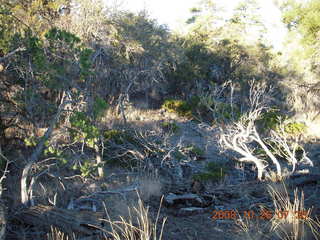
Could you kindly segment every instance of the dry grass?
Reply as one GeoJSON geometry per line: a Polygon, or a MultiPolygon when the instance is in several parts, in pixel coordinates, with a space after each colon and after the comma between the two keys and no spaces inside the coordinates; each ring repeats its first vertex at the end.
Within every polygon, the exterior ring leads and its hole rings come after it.
{"type": "Polygon", "coordinates": [[[290,173],[284,169],[283,174],[279,176],[275,171],[270,170],[266,176],[266,179],[274,183],[284,181],[288,177],[290,173]]]}
{"type": "MultiPolygon", "coordinates": [[[[137,125],[137,126],[141,125],[142,122],[144,126],[145,125],[151,125],[152,127],[152,123],[160,122],[160,121],[164,120],[168,120],[173,119],[171,120],[181,121],[181,117],[174,113],[171,113],[153,109],[147,109],[135,107],[132,105],[128,105],[125,110],[125,113],[127,122],[134,126],[137,125]]],[[[119,113],[116,108],[109,108],[105,113],[104,117],[102,118],[103,122],[111,127],[123,123],[123,121],[122,117],[119,113]]]]}
{"type": "Polygon", "coordinates": [[[72,234],[72,237],[71,237],[65,233],[62,232],[58,229],[52,226],[51,225],[51,229],[50,233],[47,234],[47,239],[50,240],[76,240],[76,238],[74,234],[72,234]]]}
{"type": "MultiPolygon", "coordinates": [[[[163,232],[165,221],[166,223],[166,218],[164,218],[161,227],[159,234],[157,228],[159,220],[160,212],[160,208],[159,209],[154,223],[149,216],[149,208],[144,206],[144,205],[139,195],[138,205],[137,207],[133,207],[133,209],[129,209],[129,215],[127,219],[121,216],[119,221],[112,221],[110,218],[106,210],[106,212],[109,219],[104,221],[109,222],[112,230],[107,233],[115,240],[161,240],[163,232]]],[[[160,203],[160,207],[162,203],[163,197],[160,203]]]]}
{"type": "Polygon", "coordinates": [[[274,205],[275,209],[275,213],[271,221],[272,222],[271,231],[276,233],[281,239],[286,240],[297,240],[320,239],[320,224],[319,220],[314,221],[311,217],[311,209],[306,209],[304,206],[304,195],[303,190],[300,195],[297,189],[294,190],[294,197],[293,201],[292,201],[285,185],[283,184],[277,187],[270,185],[268,190],[273,200],[274,205]]]}
{"type": "Polygon", "coordinates": [[[265,230],[268,228],[268,222],[254,221],[251,219],[243,217],[242,218],[240,214],[239,216],[241,217],[235,221],[236,225],[240,230],[242,234],[240,235],[241,237],[240,239],[250,240],[254,240],[263,239],[265,230]]]}
{"type": "Polygon", "coordinates": [[[306,209],[304,206],[304,195],[302,191],[299,195],[297,188],[294,192],[293,200],[283,182],[282,184],[273,184],[268,186],[268,191],[273,201],[274,211],[270,211],[264,208],[265,214],[269,214],[270,218],[262,219],[250,219],[240,216],[240,218],[236,220],[236,224],[242,233],[242,239],[249,239],[251,240],[264,239],[298,240],[309,240],[313,239],[317,240],[320,239],[320,223],[319,219],[311,219],[311,209],[306,209]]]}

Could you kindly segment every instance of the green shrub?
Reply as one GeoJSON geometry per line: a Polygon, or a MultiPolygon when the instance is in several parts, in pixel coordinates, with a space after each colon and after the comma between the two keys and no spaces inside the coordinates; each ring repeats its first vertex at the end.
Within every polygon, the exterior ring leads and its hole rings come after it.
{"type": "Polygon", "coordinates": [[[234,104],[233,106],[229,103],[220,102],[213,99],[213,96],[207,95],[205,95],[200,97],[200,101],[196,107],[196,112],[199,113],[200,117],[203,117],[214,124],[220,123],[228,121],[237,121],[241,116],[241,112],[238,106],[234,104]]]}
{"type": "Polygon", "coordinates": [[[125,168],[129,168],[138,167],[139,161],[133,153],[137,150],[146,154],[150,152],[150,148],[147,148],[135,134],[135,133],[130,130],[122,130],[112,129],[104,132],[105,145],[109,145],[105,149],[104,153],[106,164],[111,166],[115,166],[125,168]],[[131,149],[132,151],[127,151],[131,149]],[[124,145],[122,146],[117,145],[124,145]]]}
{"type": "Polygon", "coordinates": [[[89,147],[93,148],[97,141],[100,134],[98,128],[92,124],[90,120],[84,112],[76,112],[70,117],[70,121],[72,128],[68,131],[70,131],[70,134],[74,141],[81,142],[85,142],[89,147]]]}
{"type": "Polygon", "coordinates": [[[94,100],[93,111],[93,115],[95,119],[96,119],[102,116],[104,111],[107,109],[108,105],[106,101],[100,97],[96,97],[95,102],[94,100]]]}
{"type": "Polygon", "coordinates": [[[104,132],[104,138],[106,142],[110,142],[111,141],[119,145],[128,142],[135,145],[138,145],[138,142],[133,133],[130,133],[130,131],[123,131],[115,129],[111,129],[104,132]]]}
{"type": "MultiPolygon", "coordinates": [[[[262,131],[273,130],[278,131],[279,133],[281,124],[286,120],[289,120],[288,116],[285,115],[280,112],[280,110],[274,108],[262,114],[260,118],[257,122],[262,131]]],[[[290,122],[286,124],[284,124],[284,132],[289,134],[296,135],[301,134],[306,130],[306,126],[304,123],[298,122],[290,122]]]]}
{"type": "Polygon", "coordinates": [[[63,166],[67,164],[68,162],[68,158],[69,156],[63,152],[63,150],[57,147],[48,144],[44,144],[46,145],[46,147],[44,151],[44,156],[54,158],[58,161],[57,162],[58,166],[63,166]]]}
{"type": "Polygon", "coordinates": [[[91,162],[90,160],[86,160],[80,167],[77,167],[78,170],[80,170],[81,176],[84,177],[90,177],[90,175],[94,174],[96,172],[97,168],[97,166],[92,163],[91,162]]]}
{"type": "Polygon", "coordinates": [[[183,154],[183,153],[178,150],[177,150],[173,152],[173,157],[179,161],[187,157],[183,154]]]}
{"type": "Polygon", "coordinates": [[[188,118],[192,117],[192,107],[190,104],[183,100],[168,99],[167,101],[166,99],[164,103],[161,107],[169,112],[176,113],[180,116],[184,117],[188,117],[188,118]]]}
{"type": "Polygon", "coordinates": [[[241,117],[241,113],[239,109],[238,109],[236,105],[230,106],[232,105],[228,103],[218,102],[214,102],[214,109],[215,111],[214,116],[214,120],[219,123],[232,120],[236,121],[241,117]]]}
{"type": "Polygon", "coordinates": [[[205,172],[194,174],[192,178],[195,180],[200,181],[216,181],[214,182],[221,180],[226,175],[227,171],[226,167],[221,165],[214,162],[209,162],[211,163],[208,163],[205,169],[205,172]]]}
{"type": "Polygon", "coordinates": [[[30,147],[34,147],[36,146],[38,142],[36,138],[33,136],[32,136],[25,138],[24,141],[25,146],[30,147]]]}
{"type": "Polygon", "coordinates": [[[110,159],[106,159],[106,164],[108,164],[110,166],[119,167],[127,169],[133,168],[138,166],[138,160],[128,157],[130,156],[124,155],[123,156],[110,159]]]}
{"type": "Polygon", "coordinates": [[[124,142],[122,138],[122,132],[120,130],[112,129],[110,130],[108,130],[104,132],[104,137],[106,141],[113,141],[117,144],[122,144],[124,142]]]}
{"type": "Polygon", "coordinates": [[[169,132],[176,133],[178,132],[180,128],[179,127],[175,122],[162,122],[161,125],[162,129],[169,132]]]}
{"type": "Polygon", "coordinates": [[[296,135],[302,134],[306,129],[306,125],[304,123],[298,122],[291,122],[293,123],[289,123],[284,126],[284,131],[289,134],[296,135]]]}
{"type": "Polygon", "coordinates": [[[280,110],[273,108],[268,111],[263,113],[260,118],[261,119],[257,120],[257,123],[263,131],[273,130],[277,130],[277,128],[278,126],[285,117],[280,111],[280,110]]]}
{"type": "Polygon", "coordinates": [[[188,154],[192,156],[195,156],[197,160],[198,159],[199,159],[203,158],[205,153],[204,150],[194,145],[190,145],[185,149],[184,149],[187,153],[188,154]]]}
{"type": "Polygon", "coordinates": [[[195,95],[194,95],[188,100],[189,106],[190,104],[192,108],[193,108],[199,105],[201,100],[201,98],[199,96],[195,95]]]}

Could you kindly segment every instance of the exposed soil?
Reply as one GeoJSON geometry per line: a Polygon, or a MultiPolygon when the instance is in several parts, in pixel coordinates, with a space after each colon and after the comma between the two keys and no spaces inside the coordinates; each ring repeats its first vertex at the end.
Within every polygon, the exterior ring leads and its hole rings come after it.
{"type": "MultiPolygon", "coordinates": [[[[89,211],[93,203],[78,200],[89,196],[96,199],[95,209],[102,212],[107,209],[111,219],[116,219],[119,215],[128,216],[127,206],[135,206],[137,199],[135,192],[111,193],[114,188],[118,190],[137,185],[139,190],[140,196],[150,208],[150,216],[155,219],[159,207],[161,196],[191,194],[199,196],[201,204],[196,205],[192,199],[169,205],[164,203],[161,208],[160,225],[166,216],[167,220],[164,229],[163,240],[170,240],[245,239],[249,239],[248,235],[253,239],[278,239],[276,232],[270,233],[271,219],[261,219],[261,207],[270,210],[274,209],[273,203],[268,190],[270,185],[278,189],[282,188],[282,183],[257,182],[255,170],[252,166],[241,166],[235,160],[237,156],[221,153],[219,149],[218,134],[218,129],[205,124],[201,124],[185,119],[176,118],[172,120],[170,115],[155,111],[156,118],[144,122],[149,128],[156,127],[163,121],[175,121],[180,130],[172,134],[169,139],[170,144],[175,147],[172,152],[190,145],[196,146],[204,151],[204,155],[200,158],[190,155],[186,158],[176,159],[172,154],[162,162],[162,167],[158,160],[153,163],[150,172],[134,172],[119,168],[111,167],[106,168],[107,176],[104,180],[84,179],[80,177],[70,178],[55,178],[49,175],[39,176],[39,182],[46,183],[46,191],[36,197],[37,202],[52,202],[56,197],[56,207],[67,208],[72,200],[73,209],[82,209],[86,203],[89,211]],[[209,162],[215,162],[224,166],[228,169],[227,174],[217,181],[205,181],[197,183],[193,179],[193,175],[203,171],[209,162]],[[233,210],[239,212],[235,220],[228,216],[223,219],[213,219],[219,210],[233,210]],[[240,215],[249,228],[245,233],[236,220],[240,215]],[[252,219],[245,218],[245,211],[253,211],[255,215],[252,219]],[[91,195],[103,191],[109,191],[109,194],[99,195],[91,195]],[[189,211],[180,211],[184,208],[196,208],[189,211]],[[106,202],[105,206],[99,203],[106,202]],[[165,164],[171,162],[175,164],[165,164]]],[[[312,220],[320,216],[320,179],[315,174],[313,178],[298,177],[284,181],[292,200],[294,196],[294,188],[304,192],[305,205],[306,209],[313,207],[311,214],[312,220]]],[[[18,205],[18,190],[15,183],[19,176],[8,178],[9,188],[5,193],[4,199],[11,208],[9,213],[13,219],[18,205]]],[[[8,227],[7,239],[34,239],[33,228],[14,225],[8,227]],[[20,233],[23,227],[24,235],[20,233]]],[[[311,150],[310,155],[314,163],[313,173],[319,173],[320,155],[315,154],[320,145],[315,143],[307,146],[311,150]]],[[[11,169],[18,172],[19,168],[15,166],[11,169]]],[[[144,127],[143,120],[139,122],[140,127],[144,127]]],[[[42,191],[39,184],[38,194],[42,191]]],[[[315,239],[311,234],[309,239],[315,239]]]]}

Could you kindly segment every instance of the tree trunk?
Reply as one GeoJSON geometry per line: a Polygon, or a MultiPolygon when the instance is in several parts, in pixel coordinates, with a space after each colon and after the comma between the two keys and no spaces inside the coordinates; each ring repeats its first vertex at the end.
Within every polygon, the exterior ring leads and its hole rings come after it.
{"type": "Polygon", "coordinates": [[[102,164],[102,160],[101,153],[100,153],[98,144],[94,144],[95,151],[96,157],[96,162],[98,166],[98,174],[100,178],[103,178],[104,176],[104,169],[102,164]]]}

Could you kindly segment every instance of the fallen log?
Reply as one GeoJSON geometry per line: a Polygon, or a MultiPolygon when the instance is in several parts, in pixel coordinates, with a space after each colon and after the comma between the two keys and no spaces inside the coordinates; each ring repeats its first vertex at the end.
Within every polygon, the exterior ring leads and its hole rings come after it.
{"type": "Polygon", "coordinates": [[[53,207],[49,206],[42,205],[38,205],[32,207],[21,210],[14,218],[21,222],[28,225],[35,226],[48,232],[50,231],[51,227],[54,227],[65,233],[70,234],[75,233],[83,235],[91,235],[96,232],[102,229],[101,221],[100,221],[104,214],[95,212],[83,211],[78,211],[53,207]]]}

